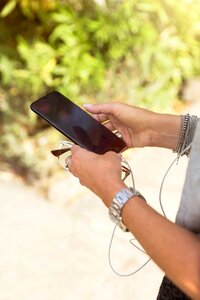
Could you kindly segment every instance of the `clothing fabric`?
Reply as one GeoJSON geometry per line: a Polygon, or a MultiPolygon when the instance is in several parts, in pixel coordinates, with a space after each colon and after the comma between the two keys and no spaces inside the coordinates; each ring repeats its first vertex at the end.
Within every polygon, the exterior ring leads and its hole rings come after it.
{"type": "Polygon", "coordinates": [[[197,234],[200,234],[200,121],[198,121],[197,126],[194,137],[189,161],[187,169],[185,181],[181,198],[181,200],[176,219],[176,223],[180,225],[197,234]]]}
{"type": "MultiPolygon", "coordinates": [[[[196,234],[200,235],[200,121],[198,121],[193,141],[189,160],[183,190],[179,207],[176,218],[176,223],[185,228],[191,231],[196,234]]],[[[192,298],[189,298],[165,276],[161,284],[157,300],[189,300],[192,298]]]]}
{"type": "Polygon", "coordinates": [[[178,288],[165,276],[161,284],[159,292],[157,299],[158,300],[193,300],[187,296],[178,288]]]}

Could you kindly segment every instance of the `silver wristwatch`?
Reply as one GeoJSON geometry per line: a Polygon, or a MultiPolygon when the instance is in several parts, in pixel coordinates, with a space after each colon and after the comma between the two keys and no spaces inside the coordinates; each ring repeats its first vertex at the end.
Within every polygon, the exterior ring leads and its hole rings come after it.
{"type": "Polygon", "coordinates": [[[146,201],[144,197],[136,190],[132,188],[124,188],[119,192],[117,193],[112,201],[111,205],[109,209],[109,215],[112,221],[116,223],[123,231],[129,231],[124,224],[123,224],[121,215],[122,209],[129,199],[135,196],[139,196],[140,197],[145,201],[146,201]]]}

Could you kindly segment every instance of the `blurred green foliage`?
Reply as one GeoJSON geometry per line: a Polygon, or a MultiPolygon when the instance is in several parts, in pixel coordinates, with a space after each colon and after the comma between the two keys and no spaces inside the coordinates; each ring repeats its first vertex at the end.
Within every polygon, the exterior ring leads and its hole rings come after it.
{"type": "MultiPolygon", "coordinates": [[[[0,143],[0,159],[24,171],[32,168],[32,173],[43,175],[38,159],[43,161],[50,142],[55,143],[55,137],[50,136],[51,131],[29,111],[29,103],[52,89],[57,89],[80,104],[84,101],[110,101],[114,99],[151,108],[159,111],[169,109],[177,98],[182,83],[185,79],[200,75],[200,6],[198,0],[136,0],[116,1],[112,0],[102,1],[83,0],[79,1],[71,0],[14,0],[6,1],[2,0],[0,6],[0,128],[1,132],[0,143]]],[[[45,175],[49,174],[49,168],[45,168],[45,175]]]]}

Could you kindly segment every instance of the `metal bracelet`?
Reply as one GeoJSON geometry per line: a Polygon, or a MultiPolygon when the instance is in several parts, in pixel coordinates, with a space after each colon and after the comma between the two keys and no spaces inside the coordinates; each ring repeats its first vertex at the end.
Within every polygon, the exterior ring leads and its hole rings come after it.
{"type": "Polygon", "coordinates": [[[191,148],[190,146],[184,153],[184,151],[192,142],[196,128],[198,120],[199,120],[197,116],[193,115],[191,116],[188,114],[180,116],[182,117],[180,134],[176,149],[173,151],[175,152],[180,156],[185,155],[189,156],[191,148]]]}
{"type": "Polygon", "coordinates": [[[181,128],[179,138],[176,149],[173,151],[176,153],[180,153],[180,151],[182,147],[184,141],[187,128],[189,120],[189,114],[185,115],[181,115],[181,128]]]}

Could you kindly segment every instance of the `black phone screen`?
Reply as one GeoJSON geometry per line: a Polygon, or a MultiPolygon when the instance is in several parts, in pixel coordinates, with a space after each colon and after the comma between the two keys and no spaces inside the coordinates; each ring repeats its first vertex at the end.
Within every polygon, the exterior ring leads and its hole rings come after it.
{"type": "Polygon", "coordinates": [[[31,105],[31,109],[73,142],[90,151],[94,152],[98,154],[102,154],[108,151],[120,152],[125,149],[126,144],[123,140],[119,138],[113,133],[70,100],[58,92],[54,91],[32,103],[31,105]]]}

